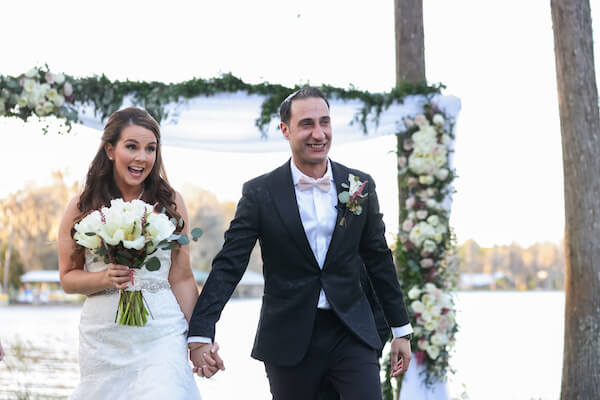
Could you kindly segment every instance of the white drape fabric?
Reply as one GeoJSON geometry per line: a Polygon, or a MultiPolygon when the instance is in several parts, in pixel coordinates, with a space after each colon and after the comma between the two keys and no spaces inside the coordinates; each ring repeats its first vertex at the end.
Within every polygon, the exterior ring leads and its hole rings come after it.
{"type": "MultiPolygon", "coordinates": [[[[255,125],[255,121],[259,115],[264,96],[250,95],[244,92],[218,94],[210,97],[201,96],[178,103],[172,103],[166,106],[170,116],[161,125],[163,144],[178,147],[227,152],[274,152],[289,151],[288,143],[279,130],[279,118],[274,116],[264,136],[255,125]]],[[[402,119],[423,112],[423,106],[428,100],[424,95],[407,96],[402,104],[393,104],[381,114],[377,124],[374,115],[369,115],[367,124],[368,134],[364,133],[360,124],[352,121],[363,104],[357,100],[347,100],[330,99],[330,108],[335,144],[354,142],[394,134],[404,129],[402,119]]],[[[456,118],[460,110],[461,105],[458,97],[437,95],[430,98],[449,116],[456,118]]],[[[95,115],[92,108],[88,106],[80,106],[79,118],[84,125],[95,129],[102,130],[106,121],[95,115]]],[[[132,97],[124,99],[123,107],[132,105],[132,97]]]]}

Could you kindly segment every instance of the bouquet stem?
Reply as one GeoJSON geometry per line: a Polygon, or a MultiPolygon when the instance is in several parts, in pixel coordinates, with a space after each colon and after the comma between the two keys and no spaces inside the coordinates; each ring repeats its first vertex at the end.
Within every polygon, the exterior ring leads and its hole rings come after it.
{"type": "Polygon", "coordinates": [[[144,326],[147,322],[147,317],[149,313],[144,303],[145,303],[141,290],[129,291],[121,290],[120,295],[117,318],[120,325],[135,326],[144,326]]]}

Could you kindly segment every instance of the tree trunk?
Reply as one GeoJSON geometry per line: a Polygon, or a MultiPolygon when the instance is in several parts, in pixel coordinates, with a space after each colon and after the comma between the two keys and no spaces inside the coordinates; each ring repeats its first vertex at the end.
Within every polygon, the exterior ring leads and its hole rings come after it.
{"type": "MultiPolygon", "coordinates": [[[[422,0],[394,0],[395,20],[396,56],[396,85],[400,85],[403,81],[415,84],[426,80],[425,73],[424,46],[423,11],[423,7],[422,0]]],[[[406,216],[403,212],[406,195],[400,176],[398,176],[399,212],[399,232],[401,232],[400,226],[406,216]]],[[[403,150],[401,147],[400,139],[398,136],[397,143],[397,154],[401,157],[403,150]]]]}
{"type": "Polygon", "coordinates": [[[425,81],[424,39],[423,16],[423,5],[422,0],[394,0],[395,10],[396,61],[396,84],[405,81],[412,83],[419,83],[425,81]]]}
{"type": "Polygon", "coordinates": [[[10,266],[11,256],[13,241],[13,227],[11,224],[9,234],[7,247],[5,255],[4,266],[3,289],[3,293],[8,293],[8,283],[10,266]]]}
{"type": "Polygon", "coordinates": [[[565,312],[565,328],[561,399],[566,400],[600,399],[600,195],[600,120],[597,89],[594,69],[591,15],[589,0],[551,0],[554,35],[558,93],[562,138],[565,202],[566,301],[565,312]]]}

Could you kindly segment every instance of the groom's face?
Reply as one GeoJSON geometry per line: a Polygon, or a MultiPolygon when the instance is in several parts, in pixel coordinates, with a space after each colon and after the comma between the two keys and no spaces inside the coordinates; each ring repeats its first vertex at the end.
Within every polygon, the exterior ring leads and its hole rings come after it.
{"type": "Polygon", "coordinates": [[[289,141],[293,156],[296,163],[308,165],[313,164],[326,164],[332,137],[329,109],[327,105],[323,99],[314,97],[294,99],[291,105],[291,116],[288,124],[282,122],[280,126],[283,134],[289,141]]]}

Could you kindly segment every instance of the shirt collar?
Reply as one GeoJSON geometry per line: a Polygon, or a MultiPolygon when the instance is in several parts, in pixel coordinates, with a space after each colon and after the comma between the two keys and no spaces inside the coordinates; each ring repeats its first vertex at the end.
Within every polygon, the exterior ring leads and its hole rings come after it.
{"type": "MultiPolygon", "coordinates": [[[[315,179],[307,176],[298,169],[294,162],[293,157],[290,161],[291,171],[293,183],[295,185],[297,184],[300,178],[300,177],[304,176],[308,179],[310,180],[314,180],[315,179]]],[[[333,180],[331,169],[331,163],[329,159],[327,161],[327,168],[325,173],[322,177],[328,177],[332,182],[333,180]]]]}

